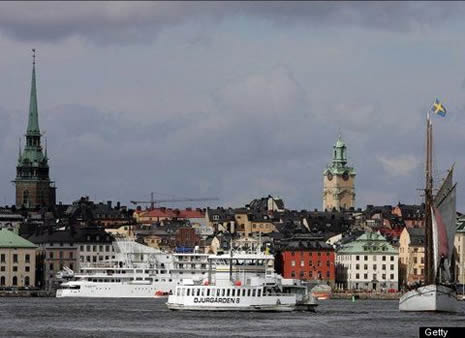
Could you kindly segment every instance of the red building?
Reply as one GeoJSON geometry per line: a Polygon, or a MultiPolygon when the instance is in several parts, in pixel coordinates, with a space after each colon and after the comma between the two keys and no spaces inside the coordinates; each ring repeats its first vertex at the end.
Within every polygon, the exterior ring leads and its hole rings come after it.
{"type": "Polygon", "coordinates": [[[185,227],[178,229],[176,232],[176,247],[179,248],[183,247],[184,248],[194,248],[195,246],[199,245],[200,241],[200,237],[195,231],[195,229],[186,227],[185,227]]]}
{"type": "Polygon", "coordinates": [[[284,278],[291,278],[303,280],[326,281],[332,286],[335,281],[335,253],[333,247],[323,242],[317,241],[311,241],[298,243],[294,242],[288,244],[280,253],[278,270],[282,274],[284,278]]]}

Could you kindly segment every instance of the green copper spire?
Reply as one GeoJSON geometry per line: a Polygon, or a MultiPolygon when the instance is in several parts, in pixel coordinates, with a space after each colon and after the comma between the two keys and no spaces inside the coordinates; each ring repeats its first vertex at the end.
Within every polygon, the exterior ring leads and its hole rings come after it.
{"type": "Polygon", "coordinates": [[[35,49],[32,49],[33,53],[33,62],[32,77],[31,86],[30,103],[28,121],[27,131],[27,135],[35,135],[39,136],[40,134],[38,115],[37,100],[36,82],[35,65],[35,49]]]}
{"type": "Polygon", "coordinates": [[[336,142],[333,148],[333,157],[331,162],[328,167],[324,172],[325,176],[329,171],[333,174],[341,174],[345,172],[351,175],[355,175],[355,171],[354,168],[347,166],[347,147],[342,138],[340,133],[336,142]]]}

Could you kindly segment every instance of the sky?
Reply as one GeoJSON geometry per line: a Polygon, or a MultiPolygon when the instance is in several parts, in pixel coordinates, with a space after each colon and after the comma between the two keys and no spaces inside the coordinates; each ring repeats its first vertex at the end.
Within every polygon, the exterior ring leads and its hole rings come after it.
{"type": "Polygon", "coordinates": [[[426,112],[437,96],[449,110],[445,118],[434,116],[434,160],[436,183],[454,161],[456,170],[458,210],[465,211],[464,133],[465,119],[465,4],[457,2],[124,2],[7,2],[0,5],[0,205],[14,204],[14,186],[19,140],[25,134],[30,91],[32,47],[37,49],[37,80],[40,127],[47,141],[51,177],[57,185],[57,201],[69,203],[85,195],[97,201],[147,200],[153,191],[158,199],[216,197],[218,201],[164,205],[173,207],[240,206],[268,194],[282,198],[289,209],[322,209],[323,171],[331,160],[332,148],[340,133],[348,148],[349,163],[356,168],[356,206],[422,202],[419,189],[424,187],[424,148],[426,112]]]}

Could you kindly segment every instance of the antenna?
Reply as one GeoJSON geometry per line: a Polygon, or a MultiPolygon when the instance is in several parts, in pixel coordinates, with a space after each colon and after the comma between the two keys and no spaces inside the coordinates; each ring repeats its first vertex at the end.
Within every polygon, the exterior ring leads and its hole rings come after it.
{"type": "Polygon", "coordinates": [[[34,48],[32,48],[33,65],[35,65],[36,53],[36,49],[34,48]]]}

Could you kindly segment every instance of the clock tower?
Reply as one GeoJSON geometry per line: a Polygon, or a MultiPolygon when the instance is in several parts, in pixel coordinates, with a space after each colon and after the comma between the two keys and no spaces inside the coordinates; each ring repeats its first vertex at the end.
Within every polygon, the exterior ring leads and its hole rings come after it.
{"type": "Polygon", "coordinates": [[[323,210],[332,210],[334,207],[336,210],[347,209],[355,206],[355,193],[354,182],[356,174],[354,168],[347,166],[347,149],[345,144],[339,135],[337,142],[333,147],[333,157],[332,161],[324,171],[323,174],[324,178],[323,187],[323,210]]]}

